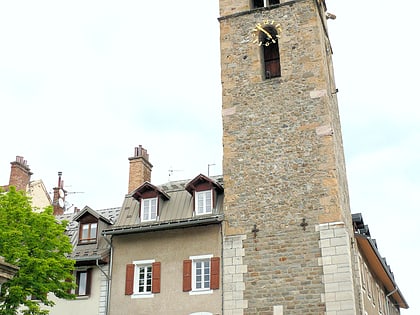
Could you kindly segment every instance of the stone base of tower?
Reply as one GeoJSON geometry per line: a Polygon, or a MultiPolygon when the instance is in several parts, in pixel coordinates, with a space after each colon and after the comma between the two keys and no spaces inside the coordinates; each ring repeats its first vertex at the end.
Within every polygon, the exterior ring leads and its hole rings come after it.
{"type": "Polygon", "coordinates": [[[225,236],[223,240],[223,315],[243,315],[245,310],[248,306],[247,302],[244,298],[244,292],[245,288],[244,275],[247,271],[247,265],[244,265],[243,260],[245,253],[243,246],[243,242],[246,238],[246,235],[235,235],[233,236],[225,236]]]}
{"type": "Polygon", "coordinates": [[[322,297],[326,307],[326,315],[351,315],[358,314],[356,308],[355,288],[352,261],[352,251],[351,238],[348,233],[343,222],[332,222],[318,225],[317,229],[320,234],[320,242],[321,256],[318,262],[323,269],[323,283],[325,288],[325,292],[322,297]]]}
{"type": "MultiPolygon", "coordinates": [[[[298,266],[295,262],[289,265],[287,260],[293,260],[293,256],[305,255],[296,248],[294,252],[290,252],[288,257],[279,249],[278,254],[273,256],[269,259],[272,263],[265,269],[259,268],[257,272],[254,267],[255,257],[249,258],[254,254],[246,251],[255,250],[249,247],[249,243],[254,241],[252,235],[236,235],[224,236],[223,241],[223,315],[235,315],[258,314],[271,315],[300,314],[307,305],[313,305],[312,309],[305,310],[305,314],[346,315],[358,314],[353,275],[351,238],[348,233],[343,222],[336,222],[316,225],[311,232],[319,236],[319,247],[315,245],[309,256],[313,257],[313,253],[319,252],[318,266],[312,265],[313,272],[308,272],[309,262],[298,266]],[[290,273],[295,276],[285,277],[284,283],[276,284],[276,292],[267,292],[267,288],[272,285],[271,281],[279,281],[278,273],[290,273]],[[256,292],[251,292],[254,280],[259,283],[260,289],[256,292]],[[307,268],[299,274],[300,267],[307,268]],[[279,296],[283,290],[285,294],[283,297],[279,296]],[[266,300],[266,304],[261,302],[266,300]],[[271,272],[272,277],[268,276],[271,272]]],[[[260,248],[265,247],[260,242],[260,248]]],[[[277,242],[272,238],[270,242],[277,242]]]]}

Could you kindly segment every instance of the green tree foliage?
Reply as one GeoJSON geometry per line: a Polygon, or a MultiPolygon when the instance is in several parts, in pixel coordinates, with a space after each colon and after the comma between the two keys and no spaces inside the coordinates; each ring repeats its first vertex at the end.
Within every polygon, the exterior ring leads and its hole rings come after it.
{"type": "Polygon", "coordinates": [[[55,304],[49,298],[48,293],[52,293],[59,298],[71,299],[75,296],[69,292],[75,286],[72,272],[74,268],[74,261],[67,258],[73,249],[69,239],[65,232],[67,222],[59,222],[54,218],[52,207],[47,207],[42,213],[37,213],[32,210],[30,199],[20,192],[11,187],[8,192],[0,192],[0,255],[4,257],[5,261],[20,267],[13,279],[3,284],[0,293],[0,315],[13,315],[18,314],[18,310],[25,315],[41,315],[50,313],[41,305],[51,306],[55,304]]]}

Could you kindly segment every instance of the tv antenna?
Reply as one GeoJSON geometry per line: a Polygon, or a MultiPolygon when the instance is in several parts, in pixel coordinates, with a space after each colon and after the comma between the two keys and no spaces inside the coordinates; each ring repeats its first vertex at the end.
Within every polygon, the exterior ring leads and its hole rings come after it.
{"type": "MultiPolygon", "coordinates": [[[[78,191],[73,192],[69,191],[64,188],[64,182],[61,177],[62,177],[62,173],[60,170],[58,173],[58,182],[57,187],[53,188],[54,192],[53,193],[53,205],[61,208],[63,212],[65,212],[75,205],[73,204],[72,204],[66,200],[66,197],[70,194],[74,194],[85,193],[83,192],[76,192],[78,191]]],[[[72,187],[70,186],[65,186],[68,187],[72,187]]]]}
{"type": "Polygon", "coordinates": [[[181,172],[184,170],[178,170],[171,168],[168,170],[168,181],[171,181],[171,176],[173,176],[173,173],[176,172],[181,172]]]}

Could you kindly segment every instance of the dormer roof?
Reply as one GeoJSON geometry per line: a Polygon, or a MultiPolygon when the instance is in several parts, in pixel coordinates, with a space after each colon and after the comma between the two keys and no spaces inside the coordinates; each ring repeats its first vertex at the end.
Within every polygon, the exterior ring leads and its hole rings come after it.
{"type": "Polygon", "coordinates": [[[156,193],[164,199],[169,201],[170,197],[163,189],[162,189],[146,181],[140,186],[131,193],[132,197],[138,201],[140,200],[145,193],[150,192],[154,192],[156,193]]]}
{"type": "Polygon", "coordinates": [[[206,176],[202,174],[200,174],[191,180],[187,183],[185,189],[192,195],[198,186],[207,183],[209,184],[219,191],[223,191],[223,187],[219,182],[212,178],[206,176]]]}
{"type": "Polygon", "coordinates": [[[94,210],[87,206],[84,207],[84,208],[73,217],[73,221],[79,222],[83,217],[90,214],[92,216],[99,220],[101,220],[110,225],[114,223],[109,219],[100,214],[94,210]]]}

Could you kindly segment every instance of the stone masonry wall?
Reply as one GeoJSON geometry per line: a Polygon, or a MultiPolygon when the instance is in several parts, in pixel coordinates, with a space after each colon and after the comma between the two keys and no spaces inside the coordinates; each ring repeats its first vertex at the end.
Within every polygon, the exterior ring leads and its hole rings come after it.
{"type": "MultiPolygon", "coordinates": [[[[220,18],[224,158],[223,165],[225,195],[224,254],[231,252],[230,244],[233,237],[242,239],[242,248],[236,248],[240,256],[230,257],[241,266],[243,284],[236,286],[237,290],[224,297],[224,308],[232,307],[227,314],[267,314],[318,315],[327,312],[324,278],[325,267],[319,263],[323,253],[320,243],[321,233],[318,225],[333,222],[344,222],[343,228],[351,232],[351,215],[349,209],[345,169],[335,85],[332,73],[331,52],[326,34],[325,22],[315,0],[296,0],[275,7],[234,13],[220,18]],[[263,79],[261,48],[252,42],[252,29],[265,20],[272,20],[282,28],[279,42],[282,77],[269,80],[263,79]],[[235,301],[235,305],[227,301],[235,301]]],[[[224,281],[224,287],[234,289],[234,279],[240,279],[240,275],[235,273],[235,278],[228,275],[224,281]]],[[[229,7],[240,8],[245,3],[239,1],[229,1],[229,7]]]]}

